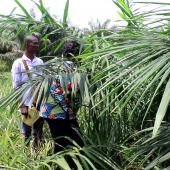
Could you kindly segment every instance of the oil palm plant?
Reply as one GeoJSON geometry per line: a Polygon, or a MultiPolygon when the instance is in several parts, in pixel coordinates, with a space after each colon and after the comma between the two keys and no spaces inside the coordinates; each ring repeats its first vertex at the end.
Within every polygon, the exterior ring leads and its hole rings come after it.
{"type": "MultiPolygon", "coordinates": [[[[154,98],[157,94],[161,87],[165,88],[159,108],[157,114],[157,118],[159,117],[161,119],[156,119],[153,135],[156,135],[159,125],[165,114],[169,103],[167,99],[168,91],[166,91],[168,88],[168,69],[169,59],[168,57],[169,53],[168,36],[164,33],[168,31],[167,28],[168,23],[166,23],[164,29],[158,32],[152,29],[150,30],[147,29],[143,30],[139,29],[129,35],[130,34],[117,34],[117,36],[114,36],[114,41],[121,40],[122,42],[118,43],[114,46],[111,46],[105,49],[95,53],[91,54],[87,54],[83,56],[84,60],[91,60],[93,58],[94,62],[107,59],[105,56],[112,54],[112,56],[116,56],[123,52],[125,54],[123,58],[118,59],[118,61],[113,60],[109,60],[108,66],[101,72],[96,72],[95,76],[93,79],[94,84],[98,83],[98,89],[94,95],[94,96],[100,94],[108,88],[113,87],[108,96],[114,96],[116,91],[122,86],[125,88],[115,98],[112,102],[113,104],[118,98],[117,106],[121,106],[120,111],[124,108],[141,87],[144,90],[140,97],[137,101],[133,109],[129,115],[129,119],[142,100],[142,99],[147,93],[149,89],[155,85],[155,90],[153,94],[148,108],[146,111],[147,114],[154,98]],[[120,85],[115,82],[120,81],[120,85]],[[116,87],[114,87],[114,82],[116,85],[116,87]],[[168,103],[163,103],[166,101],[168,103]]],[[[168,12],[163,13],[159,13],[158,16],[167,16],[168,12]]],[[[108,95],[98,102],[96,106],[105,100],[108,95]]],[[[112,111],[116,110],[116,106],[112,111]]]]}
{"type": "MultiPolygon", "coordinates": [[[[169,91],[169,74],[170,76],[169,67],[169,10],[169,4],[158,3],[168,8],[163,10],[159,9],[143,13],[137,14],[136,15],[142,16],[147,19],[154,15],[152,22],[148,22],[152,27],[148,29],[148,23],[144,23],[135,28],[133,26],[120,32],[116,32],[103,38],[107,42],[108,46],[92,53],[82,55],[83,61],[85,61],[87,66],[94,70],[92,75],[91,82],[93,109],[98,118],[100,118],[104,115],[105,117],[119,115],[126,120],[122,125],[127,125],[125,129],[129,130],[134,128],[139,131],[142,128],[149,127],[154,125],[152,134],[150,137],[154,139],[150,141],[154,143],[159,138],[155,138],[159,134],[159,129],[163,120],[169,121],[167,116],[169,109],[170,96],[169,91]],[[163,23],[159,21],[164,21],[163,23]]],[[[161,156],[155,159],[154,163],[148,167],[156,166],[159,161],[167,161],[169,151],[165,149],[162,153],[165,157],[161,156]]],[[[123,131],[127,135],[133,132],[127,133],[127,131],[122,128],[119,133],[123,131]]],[[[164,143],[166,143],[168,139],[166,137],[164,143]]],[[[160,144],[157,149],[161,149],[160,144]]],[[[148,147],[149,143],[144,147],[148,147]]]]}

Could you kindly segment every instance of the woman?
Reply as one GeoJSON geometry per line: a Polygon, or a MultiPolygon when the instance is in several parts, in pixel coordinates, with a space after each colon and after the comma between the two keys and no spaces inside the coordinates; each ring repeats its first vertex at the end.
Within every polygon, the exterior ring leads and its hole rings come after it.
{"type": "MultiPolygon", "coordinates": [[[[67,88],[66,92],[64,89],[61,84],[61,82],[59,76],[58,76],[51,79],[51,84],[48,97],[46,102],[41,104],[41,110],[40,108],[41,117],[43,117],[47,122],[49,126],[51,134],[55,142],[54,153],[61,151],[64,148],[70,145],[72,145],[72,142],[68,139],[63,137],[68,137],[76,142],[78,145],[83,146],[83,142],[79,134],[79,128],[76,117],[76,113],[81,103],[80,97],[72,98],[71,94],[72,88],[72,84],[70,80],[68,80],[67,88]],[[70,100],[73,99],[72,101],[70,100]]],[[[77,53],[76,49],[73,50],[72,48],[75,48],[73,42],[67,42],[64,47],[64,51],[63,51],[67,58],[67,61],[64,61],[62,64],[65,72],[69,72],[74,71],[75,67],[76,67],[74,63],[72,61],[72,55],[77,53]]],[[[80,96],[79,89],[79,85],[77,82],[77,89],[76,87],[77,96],[80,96]]]]}

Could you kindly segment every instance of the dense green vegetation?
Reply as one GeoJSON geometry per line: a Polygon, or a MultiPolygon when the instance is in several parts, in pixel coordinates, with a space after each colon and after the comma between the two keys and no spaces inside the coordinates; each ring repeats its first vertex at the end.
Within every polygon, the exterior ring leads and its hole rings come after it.
{"type": "MultiPolygon", "coordinates": [[[[119,14],[128,25],[120,28],[92,27],[96,29],[86,31],[70,27],[67,21],[69,6],[69,0],[66,3],[62,22],[57,21],[46,9],[42,0],[34,4],[42,15],[41,19],[38,21],[20,4],[19,0],[15,0],[18,5],[23,11],[23,15],[18,15],[0,16],[0,32],[1,36],[0,43],[0,69],[2,71],[0,82],[0,105],[1,109],[0,120],[0,167],[6,167],[6,169],[54,169],[56,165],[63,169],[69,170],[70,169],[64,158],[65,155],[70,155],[74,160],[79,169],[140,169],[160,169],[169,168],[170,164],[169,139],[170,128],[169,124],[170,80],[170,50],[169,46],[170,42],[169,38],[170,32],[170,17],[169,3],[156,3],[160,7],[144,13],[142,9],[134,10],[131,7],[131,2],[127,0],[113,0],[113,3],[120,9],[119,14]],[[20,91],[11,93],[10,67],[14,59],[20,56],[23,45],[24,36],[34,32],[39,32],[42,40],[40,55],[47,61],[44,67],[38,68],[46,73],[40,79],[36,79],[30,83],[29,81],[24,88],[37,83],[41,84],[42,90],[47,88],[49,75],[58,73],[52,66],[58,66],[58,58],[61,58],[62,49],[65,42],[69,40],[76,40],[81,45],[77,59],[81,63],[79,67],[78,73],[84,73],[81,78],[81,87],[85,89],[83,106],[78,113],[78,118],[86,145],[82,148],[76,145],[72,148],[51,156],[52,144],[46,125],[45,128],[45,143],[37,154],[32,152],[31,148],[25,148],[20,131],[20,120],[18,116],[16,106],[18,98],[17,94],[22,95],[22,88],[20,91]],[[10,97],[2,98],[7,95],[10,94],[10,97]]],[[[146,3],[150,5],[155,3],[146,3]]]]}

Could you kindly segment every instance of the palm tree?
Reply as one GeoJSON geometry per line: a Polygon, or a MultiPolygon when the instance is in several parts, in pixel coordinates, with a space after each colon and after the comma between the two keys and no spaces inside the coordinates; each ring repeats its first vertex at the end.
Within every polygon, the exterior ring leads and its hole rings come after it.
{"type": "MultiPolygon", "coordinates": [[[[159,131],[162,121],[168,121],[169,119],[167,115],[169,108],[170,97],[169,84],[169,44],[169,9],[160,10],[153,10],[143,14],[146,19],[153,14],[156,16],[156,21],[152,21],[153,24],[151,28],[148,28],[148,25],[141,24],[136,27],[136,23],[133,22],[124,30],[105,37],[105,41],[110,42],[110,46],[93,53],[86,54],[81,56],[89,67],[93,70],[93,75],[91,83],[92,84],[91,88],[94,90],[92,94],[93,108],[96,112],[97,118],[107,117],[117,115],[126,121],[120,125],[131,131],[129,132],[121,129],[119,133],[123,131],[126,135],[125,138],[135,130],[139,130],[142,128],[150,127],[154,126],[152,135],[150,137],[154,139],[150,141],[154,144],[161,135],[159,131]],[[164,24],[160,23],[160,19],[164,21],[164,24]]],[[[156,166],[159,162],[167,161],[169,153],[168,149],[161,151],[161,156],[156,157],[149,167],[156,166]]],[[[167,141],[168,139],[164,137],[164,144],[160,142],[157,150],[161,149],[167,141]]],[[[149,141],[141,150],[149,147],[150,143],[149,141]]],[[[154,149],[154,145],[148,152],[148,154],[152,155],[151,149],[154,149]]],[[[169,5],[168,3],[164,4],[159,2],[159,5],[169,5]]],[[[146,151],[140,151],[140,154],[146,152],[146,151]]],[[[165,124],[164,126],[168,128],[169,126],[165,124]]],[[[138,17],[136,15],[134,19],[138,17]]],[[[138,14],[141,16],[142,13],[138,14]]],[[[133,21],[131,17],[131,21],[133,21]]]]}

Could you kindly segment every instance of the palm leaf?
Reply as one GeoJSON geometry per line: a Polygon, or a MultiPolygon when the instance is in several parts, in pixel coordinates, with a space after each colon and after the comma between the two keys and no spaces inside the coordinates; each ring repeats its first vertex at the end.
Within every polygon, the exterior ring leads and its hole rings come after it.
{"type": "Polygon", "coordinates": [[[158,130],[163,119],[166,113],[170,100],[170,90],[169,92],[170,86],[170,81],[169,79],[166,85],[162,99],[157,112],[156,117],[156,118],[153,131],[153,137],[157,134],[158,130]]]}
{"type": "Polygon", "coordinates": [[[29,13],[25,8],[19,1],[20,0],[15,0],[15,1],[17,4],[28,18],[31,19],[32,19],[31,15],[29,13]]]}
{"type": "MultiPolygon", "coordinates": [[[[17,104],[21,101],[23,94],[25,94],[26,91],[31,88],[35,90],[34,91],[32,94],[32,102],[35,100],[33,99],[37,97],[37,101],[36,105],[38,106],[40,101],[46,101],[49,91],[50,83],[51,85],[51,80],[58,75],[62,75],[60,71],[61,65],[62,67],[62,63],[61,59],[55,58],[51,60],[45,63],[45,64],[41,66],[37,66],[33,69],[28,71],[30,72],[29,73],[33,74],[41,73],[36,76],[32,78],[25,83],[19,88],[14,91],[13,91],[6,97],[0,100],[0,107],[3,108],[7,107],[9,105],[13,106],[11,105],[17,106],[17,104]]],[[[82,74],[81,76],[81,72],[74,72],[76,73],[71,73],[73,78],[72,77],[71,81],[74,87],[76,87],[78,82],[79,85],[80,83],[82,87],[80,87],[87,90],[83,91],[80,91],[82,99],[85,99],[83,98],[89,94],[85,94],[88,93],[87,87],[85,87],[87,81],[86,80],[87,75],[86,74],[82,74]]],[[[70,73],[66,73],[62,76],[65,76],[60,78],[62,86],[66,89],[69,79],[68,81],[67,77],[70,77],[70,73]]],[[[76,89],[74,88],[73,89],[72,95],[76,95],[75,94],[76,89]]],[[[27,97],[26,95],[24,100],[26,100],[28,96],[27,97]]]]}
{"type": "Polygon", "coordinates": [[[63,19],[63,27],[66,28],[67,26],[68,10],[69,10],[69,0],[67,0],[65,5],[63,19]]]}

